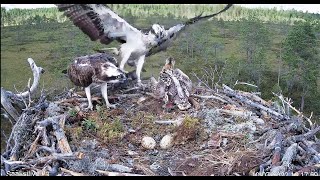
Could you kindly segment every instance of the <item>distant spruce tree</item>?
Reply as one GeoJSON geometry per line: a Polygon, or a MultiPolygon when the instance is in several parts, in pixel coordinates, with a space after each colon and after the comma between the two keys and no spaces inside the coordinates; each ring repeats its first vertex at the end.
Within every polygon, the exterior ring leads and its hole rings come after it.
{"type": "MultiPolygon", "coordinates": [[[[309,98],[315,98],[310,96],[314,95],[315,96],[320,93],[315,92],[317,89],[317,78],[319,78],[320,72],[320,59],[318,50],[319,46],[317,42],[315,31],[309,22],[304,22],[294,26],[286,38],[283,45],[284,49],[284,54],[283,59],[288,67],[287,73],[285,77],[287,84],[287,90],[289,93],[295,91],[300,97],[300,110],[303,111],[305,105],[305,101],[309,94],[309,98]]],[[[319,98],[316,103],[317,103],[319,107],[319,98]]]]}

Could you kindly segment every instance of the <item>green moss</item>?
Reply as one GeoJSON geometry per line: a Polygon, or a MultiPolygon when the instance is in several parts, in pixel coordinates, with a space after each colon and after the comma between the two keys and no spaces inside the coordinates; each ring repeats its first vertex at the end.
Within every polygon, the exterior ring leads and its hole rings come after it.
{"type": "Polygon", "coordinates": [[[122,124],[120,120],[121,119],[117,119],[110,123],[109,122],[105,122],[99,129],[98,128],[97,135],[105,141],[108,142],[113,142],[117,140],[122,137],[124,133],[124,129],[122,124]]]}
{"type": "Polygon", "coordinates": [[[151,124],[154,124],[154,121],[156,117],[153,115],[147,112],[137,112],[139,113],[135,113],[130,117],[131,121],[131,125],[134,127],[142,127],[147,126],[151,124]]]}
{"type": "Polygon", "coordinates": [[[95,121],[92,119],[90,118],[86,119],[88,118],[84,119],[84,121],[82,121],[82,127],[86,130],[96,132],[99,127],[95,121]]]}
{"type": "Polygon", "coordinates": [[[107,120],[109,115],[108,114],[109,111],[107,111],[106,107],[105,107],[98,105],[96,106],[98,117],[101,121],[106,121],[107,120]]]}
{"type": "Polygon", "coordinates": [[[76,141],[80,140],[83,134],[83,130],[81,126],[77,126],[79,127],[72,127],[66,128],[67,136],[68,137],[70,137],[72,141],[76,141]]]}
{"type": "Polygon", "coordinates": [[[199,119],[190,117],[191,116],[186,116],[183,122],[183,126],[186,128],[192,128],[196,126],[199,122],[199,119]]]}
{"type": "Polygon", "coordinates": [[[68,111],[70,112],[68,112],[71,117],[75,117],[77,114],[78,113],[76,109],[74,108],[73,108],[68,111]]]}

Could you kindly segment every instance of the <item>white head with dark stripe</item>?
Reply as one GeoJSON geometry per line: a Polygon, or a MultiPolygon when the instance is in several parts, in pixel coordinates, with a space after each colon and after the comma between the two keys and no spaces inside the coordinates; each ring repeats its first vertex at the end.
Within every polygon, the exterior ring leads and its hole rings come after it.
{"type": "Polygon", "coordinates": [[[103,77],[102,79],[109,83],[115,83],[122,82],[126,80],[126,76],[124,71],[121,70],[116,66],[112,63],[110,62],[106,62],[100,67],[101,69],[101,77],[103,77]]]}

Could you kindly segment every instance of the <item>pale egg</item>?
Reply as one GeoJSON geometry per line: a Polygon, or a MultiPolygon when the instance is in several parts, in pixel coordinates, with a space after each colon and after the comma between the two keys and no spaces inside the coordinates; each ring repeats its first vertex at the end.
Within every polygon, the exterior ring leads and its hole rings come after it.
{"type": "Polygon", "coordinates": [[[153,149],[156,145],[156,141],[151,137],[146,136],[142,138],[141,143],[144,148],[149,149],[153,149]]]}
{"type": "Polygon", "coordinates": [[[166,135],[162,138],[160,142],[160,146],[162,149],[166,149],[171,147],[173,144],[173,136],[171,134],[167,134],[169,135],[166,135]]]}

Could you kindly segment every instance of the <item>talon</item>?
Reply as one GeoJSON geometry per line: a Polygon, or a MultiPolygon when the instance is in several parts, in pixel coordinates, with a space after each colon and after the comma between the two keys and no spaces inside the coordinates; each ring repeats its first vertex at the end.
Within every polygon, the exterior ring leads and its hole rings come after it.
{"type": "Polygon", "coordinates": [[[128,74],[129,72],[123,69],[119,69],[125,73],[123,74],[128,74]]]}
{"type": "Polygon", "coordinates": [[[138,81],[137,84],[137,86],[143,89],[144,90],[147,86],[148,85],[144,84],[140,81],[138,81]]]}
{"type": "Polygon", "coordinates": [[[106,106],[111,109],[115,109],[116,107],[116,105],[114,104],[110,104],[106,106]]]}
{"type": "Polygon", "coordinates": [[[92,111],[93,111],[93,106],[89,106],[87,107],[83,107],[83,111],[87,112],[92,111]]]}
{"type": "Polygon", "coordinates": [[[92,111],[93,110],[93,106],[89,106],[86,108],[92,111]]]}

